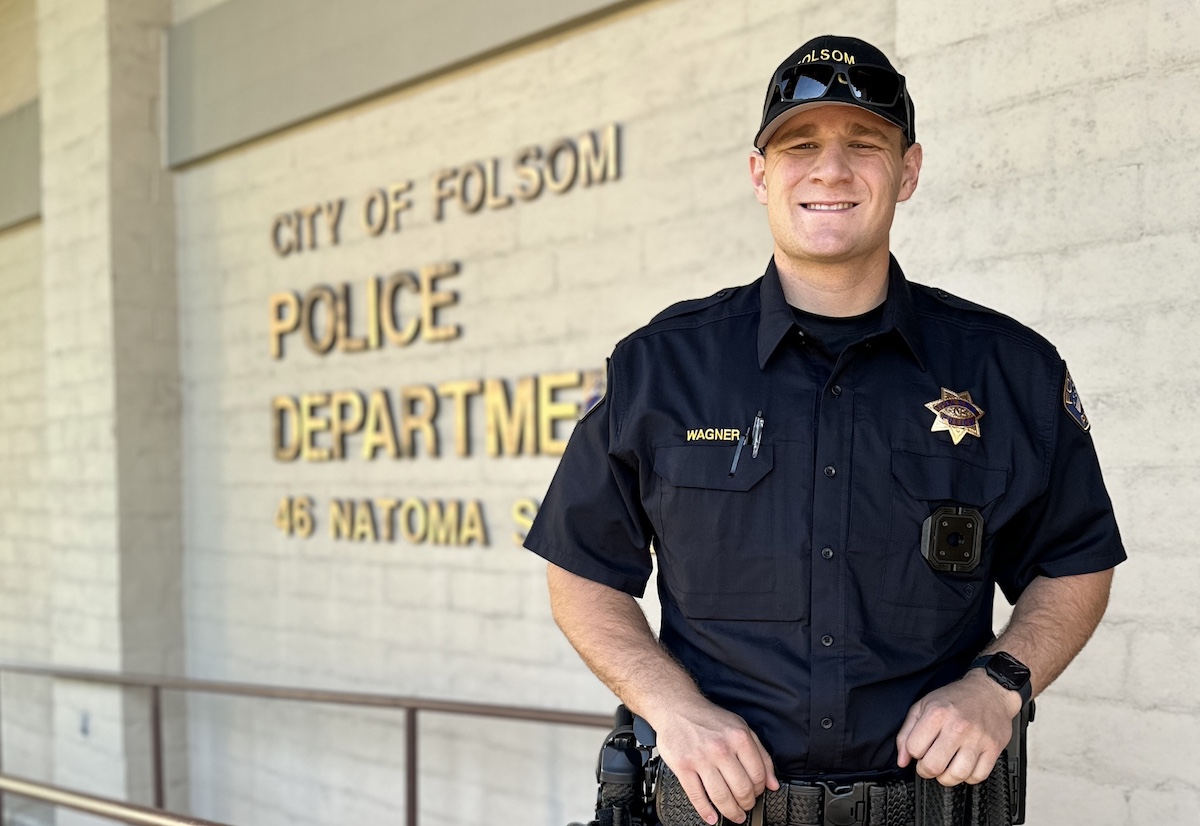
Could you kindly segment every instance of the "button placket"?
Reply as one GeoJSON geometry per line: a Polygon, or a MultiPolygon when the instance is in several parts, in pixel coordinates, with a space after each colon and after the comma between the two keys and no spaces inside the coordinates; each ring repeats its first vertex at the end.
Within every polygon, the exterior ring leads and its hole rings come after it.
{"type": "Polygon", "coordinates": [[[810,650],[814,677],[810,705],[813,715],[811,725],[813,753],[835,754],[843,748],[843,728],[833,722],[845,715],[846,666],[844,647],[837,642],[847,634],[847,571],[833,550],[844,545],[848,528],[848,489],[853,427],[854,397],[843,384],[826,385],[819,396],[813,437],[817,480],[812,505],[812,542],[823,560],[811,567],[811,601],[810,650]]]}

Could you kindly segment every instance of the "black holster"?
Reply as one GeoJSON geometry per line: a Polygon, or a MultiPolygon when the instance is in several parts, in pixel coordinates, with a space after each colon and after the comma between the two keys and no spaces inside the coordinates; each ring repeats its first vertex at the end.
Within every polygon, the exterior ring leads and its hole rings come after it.
{"type": "Polygon", "coordinates": [[[937,781],[917,777],[915,785],[915,826],[1006,826],[1024,823],[1027,785],[1027,725],[1033,719],[1035,707],[1031,700],[1014,719],[1012,738],[985,782],[975,785],[962,784],[952,787],[944,787],[937,781]]]}

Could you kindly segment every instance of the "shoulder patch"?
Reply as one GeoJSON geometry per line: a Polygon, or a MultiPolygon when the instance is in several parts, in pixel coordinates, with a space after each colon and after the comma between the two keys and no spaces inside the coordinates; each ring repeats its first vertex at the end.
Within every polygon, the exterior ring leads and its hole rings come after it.
{"type": "Polygon", "coordinates": [[[1062,397],[1064,409],[1081,429],[1086,432],[1091,428],[1090,421],[1084,411],[1078,391],[1068,370],[1066,371],[1062,397]]]}
{"type": "Polygon", "coordinates": [[[720,290],[708,297],[682,301],[672,305],[660,312],[651,319],[650,324],[702,310],[720,303],[732,296],[735,291],[734,287],[720,290]]]}

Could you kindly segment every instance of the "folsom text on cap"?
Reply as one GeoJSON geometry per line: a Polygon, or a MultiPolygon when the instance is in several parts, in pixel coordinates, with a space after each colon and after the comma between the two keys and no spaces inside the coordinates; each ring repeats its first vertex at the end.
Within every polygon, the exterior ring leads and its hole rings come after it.
{"type": "Polygon", "coordinates": [[[838,49],[814,49],[803,57],[799,62],[804,63],[816,61],[829,61],[843,63],[850,65],[855,65],[855,57],[848,53],[838,49]]]}

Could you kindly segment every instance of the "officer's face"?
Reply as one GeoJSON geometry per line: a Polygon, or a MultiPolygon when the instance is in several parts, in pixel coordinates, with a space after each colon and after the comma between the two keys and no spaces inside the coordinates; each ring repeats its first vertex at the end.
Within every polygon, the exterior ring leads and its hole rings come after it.
{"type": "Polygon", "coordinates": [[[775,240],[777,264],[793,266],[866,263],[886,260],[889,233],[897,203],[908,199],[916,188],[922,158],[921,147],[915,144],[902,154],[902,130],[856,106],[828,105],[802,111],[784,123],[772,137],[763,154],[751,153],[750,163],[752,181],[759,201],[767,206],[769,223],[775,240]]]}

